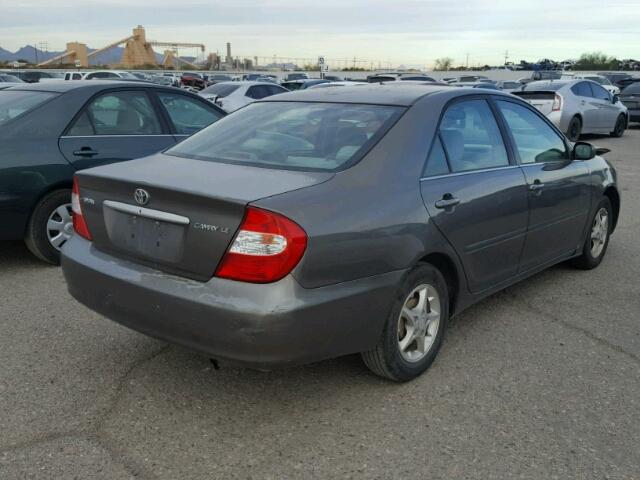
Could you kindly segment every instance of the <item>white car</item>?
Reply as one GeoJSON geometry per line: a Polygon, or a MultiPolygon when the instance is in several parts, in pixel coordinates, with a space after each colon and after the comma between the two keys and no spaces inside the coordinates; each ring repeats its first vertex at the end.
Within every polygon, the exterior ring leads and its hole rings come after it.
{"type": "Polygon", "coordinates": [[[66,72],[62,75],[64,75],[64,80],[81,80],[85,77],[86,73],[87,72],[83,72],[74,71],[70,72],[66,72]]]}
{"type": "Polygon", "coordinates": [[[564,73],[561,78],[564,80],[576,80],[580,79],[593,81],[599,84],[609,92],[614,95],[620,95],[620,89],[616,86],[611,83],[609,79],[603,76],[594,74],[586,74],[576,73],[570,74],[564,73]]]}
{"type": "Polygon", "coordinates": [[[309,87],[309,89],[328,88],[334,87],[353,86],[366,86],[370,84],[366,82],[346,81],[333,81],[335,82],[322,83],[316,84],[309,87]]]}
{"type": "Polygon", "coordinates": [[[521,90],[512,93],[527,101],[544,115],[566,135],[569,140],[574,142],[578,140],[582,134],[610,134],[615,137],[622,137],[629,122],[629,116],[627,108],[613,95],[597,83],[589,80],[578,79],[569,81],[565,80],[537,81],[526,84],[521,90]]]}
{"type": "Polygon", "coordinates": [[[86,73],[83,80],[118,78],[128,80],[139,80],[137,77],[130,73],[125,71],[107,70],[99,70],[86,73]]]}
{"type": "Polygon", "coordinates": [[[256,100],[282,93],[288,92],[288,90],[276,84],[267,82],[251,81],[232,81],[230,82],[220,82],[201,90],[198,94],[208,100],[213,102],[228,113],[232,112],[256,100]]]}

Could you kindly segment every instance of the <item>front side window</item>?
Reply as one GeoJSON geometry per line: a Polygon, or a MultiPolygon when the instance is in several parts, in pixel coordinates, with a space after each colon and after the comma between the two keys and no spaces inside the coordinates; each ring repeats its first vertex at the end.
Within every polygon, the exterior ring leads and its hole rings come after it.
{"type": "Polygon", "coordinates": [[[223,115],[212,108],[208,107],[203,103],[179,94],[163,92],[158,92],[158,97],[165,108],[178,134],[185,134],[190,135],[220,119],[223,115]]]}
{"type": "Polygon", "coordinates": [[[0,125],[7,123],[11,120],[34,109],[56,95],[52,93],[33,91],[15,91],[5,90],[0,92],[0,125]]]}
{"type": "Polygon", "coordinates": [[[488,104],[485,100],[468,100],[456,103],[447,109],[442,119],[440,127],[440,133],[452,171],[459,172],[505,166],[510,164],[501,134],[492,111],[488,104]]]}
{"type": "Polygon", "coordinates": [[[524,106],[500,100],[496,102],[515,141],[515,145],[522,164],[541,163],[567,160],[569,158],[564,141],[550,126],[535,113],[524,106]]]}
{"type": "Polygon", "coordinates": [[[301,102],[266,102],[252,104],[222,119],[167,151],[167,154],[202,160],[296,170],[323,171],[334,171],[354,163],[383,135],[404,111],[403,107],[354,104],[309,103],[301,102]]]}
{"type": "Polygon", "coordinates": [[[223,98],[229,95],[238,89],[241,85],[237,85],[225,83],[218,83],[220,84],[215,84],[204,89],[199,94],[215,95],[218,97],[223,98]]]}
{"type": "Polygon", "coordinates": [[[146,92],[134,91],[107,92],[93,100],[76,120],[67,132],[67,136],[92,135],[150,135],[162,133],[162,128],[146,92]]]}

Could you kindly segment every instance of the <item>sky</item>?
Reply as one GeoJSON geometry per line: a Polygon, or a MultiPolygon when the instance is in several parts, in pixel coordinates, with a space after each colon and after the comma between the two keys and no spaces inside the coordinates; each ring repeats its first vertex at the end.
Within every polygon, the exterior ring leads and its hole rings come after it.
{"type": "MultiPolygon", "coordinates": [[[[98,48],[131,34],[131,29],[140,23],[145,27],[148,39],[175,42],[204,43],[210,52],[224,53],[226,42],[231,42],[233,56],[252,58],[258,55],[262,64],[273,58],[314,59],[323,54],[331,67],[358,65],[431,66],[438,57],[452,57],[455,64],[471,66],[503,64],[506,51],[510,61],[578,58],[581,53],[599,51],[620,58],[640,58],[640,0],[555,0],[500,0],[491,2],[474,0],[312,0],[237,0],[233,1],[211,0],[0,0],[0,47],[13,51],[25,45],[46,43],[49,50],[64,50],[67,41],[79,41],[98,48]]],[[[196,50],[183,49],[180,55],[196,55],[196,50]]]]}

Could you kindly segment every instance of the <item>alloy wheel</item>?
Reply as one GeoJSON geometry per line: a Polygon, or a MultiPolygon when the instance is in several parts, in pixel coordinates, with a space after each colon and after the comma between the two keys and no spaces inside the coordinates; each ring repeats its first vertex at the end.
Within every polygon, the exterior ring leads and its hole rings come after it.
{"type": "Polygon", "coordinates": [[[398,345],[400,353],[404,360],[414,363],[423,359],[430,350],[434,343],[440,326],[441,312],[440,297],[436,288],[428,284],[423,284],[416,287],[405,300],[398,319],[398,345]]]}

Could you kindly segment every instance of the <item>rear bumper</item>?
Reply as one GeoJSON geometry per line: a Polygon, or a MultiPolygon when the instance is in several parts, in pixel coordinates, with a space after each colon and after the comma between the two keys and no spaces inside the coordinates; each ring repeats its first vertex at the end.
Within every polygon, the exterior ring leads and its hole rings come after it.
{"type": "Polygon", "coordinates": [[[310,362],[371,349],[377,343],[399,284],[405,272],[398,271],[315,289],[303,289],[290,275],[273,284],[257,285],[215,278],[203,283],[171,275],[108,255],[95,249],[91,243],[76,235],[65,245],[62,255],[62,267],[71,295],[86,306],[115,321],[142,333],[203,352],[213,357],[228,359],[252,366],[265,368],[310,362]]]}

